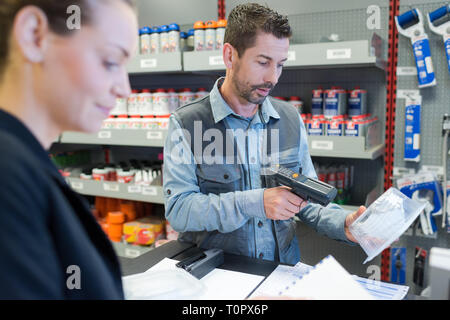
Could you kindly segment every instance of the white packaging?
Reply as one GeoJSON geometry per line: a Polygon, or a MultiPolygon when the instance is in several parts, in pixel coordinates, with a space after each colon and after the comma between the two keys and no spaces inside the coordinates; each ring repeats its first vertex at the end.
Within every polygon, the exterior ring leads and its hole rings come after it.
{"type": "Polygon", "coordinates": [[[150,28],[146,27],[145,27],[141,29],[140,40],[140,53],[143,54],[149,54],[150,52],[151,40],[150,32],[150,28]]]}
{"type": "Polygon", "coordinates": [[[363,263],[370,261],[388,247],[405,232],[424,209],[426,205],[411,199],[395,188],[391,187],[369,206],[366,211],[349,226],[349,230],[369,257],[363,263]]]}
{"type": "Polygon", "coordinates": [[[160,52],[165,53],[169,52],[169,41],[168,26],[164,25],[162,27],[161,25],[160,42],[160,52]]]}
{"type": "Polygon", "coordinates": [[[155,54],[160,52],[160,28],[156,27],[154,27],[153,29],[152,27],[152,32],[150,36],[150,53],[155,54]]]}
{"type": "Polygon", "coordinates": [[[189,89],[184,89],[180,92],[179,93],[179,106],[181,107],[195,100],[195,93],[194,93],[189,89]]]}
{"type": "Polygon", "coordinates": [[[155,93],[153,95],[153,115],[156,116],[166,116],[170,114],[170,110],[169,99],[170,94],[163,89],[157,89],[155,93]]]}
{"type": "Polygon", "coordinates": [[[139,114],[142,116],[152,115],[153,113],[153,96],[149,89],[143,89],[141,93],[138,95],[139,107],[139,114]]]}
{"type": "Polygon", "coordinates": [[[112,110],[110,114],[113,115],[127,115],[127,99],[125,98],[116,98],[116,101],[114,109],[112,110]]]}
{"type": "Polygon", "coordinates": [[[139,91],[137,90],[132,90],[132,92],[130,96],[128,97],[127,106],[127,112],[129,116],[134,116],[139,115],[138,98],[139,91]]]}
{"type": "Polygon", "coordinates": [[[205,50],[205,31],[203,27],[200,27],[200,23],[199,25],[194,31],[194,50],[197,51],[201,51],[205,50]]]}
{"type": "Polygon", "coordinates": [[[199,88],[197,92],[195,94],[195,100],[198,99],[200,99],[208,95],[210,93],[206,91],[207,90],[203,88],[199,88]]]}
{"type": "Polygon", "coordinates": [[[176,52],[180,51],[180,35],[179,26],[176,24],[173,24],[169,25],[168,39],[169,45],[169,52],[176,52]]]}
{"type": "Polygon", "coordinates": [[[179,98],[178,93],[172,88],[168,90],[169,96],[169,109],[170,113],[174,112],[179,106],[179,98]]]}
{"type": "Polygon", "coordinates": [[[216,49],[216,28],[215,30],[216,23],[213,21],[208,21],[206,25],[205,36],[205,50],[211,51],[216,49]]]}
{"type": "Polygon", "coordinates": [[[218,50],[222,49],[223,45],[225,32],[225,28],[223,27],[221,27],[216,29],[216,50],[218,50]]]}

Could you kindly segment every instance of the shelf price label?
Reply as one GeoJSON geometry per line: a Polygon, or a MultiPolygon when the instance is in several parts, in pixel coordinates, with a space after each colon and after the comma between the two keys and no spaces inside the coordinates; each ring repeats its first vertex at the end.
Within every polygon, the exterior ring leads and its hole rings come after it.
{"type": "Polygon", "coordinates": [[[350,48],[344,48],[342,49],[328,49],[327,52],[327,58],[328,60],[337,59],[349,59],[351,58],[351,54],[352,52],[350,48]]]}
{"type": "Polygon", "coordinates": [[[73,189],[78,190],[83,190],[84,186],[82,182],[75,181],[71,181],[70,184],[73,189]]]}
{"type": "Polygon", "coordinates": [[[322,150],[331,151],[335,148],[334,147],[333,141],[329,141],[313,140],[311,143],[311,149],[322,150]]]}
{"type": "Polygon", "coordinates": [[[294,51],[288,51],[288,54],[287,61],[296,61],[296,52],[294,51]]]}
{"type": "Polygon", "coordinates": [[[157,66],[157,59],[153,58],[149,59],[141,59],[140,61],[140,65],[141,69],[147,69],[156,68],[157,66]]]}
{"type": "Polygon", "coordinates": [[[162,138],[162,132],[158,131],[148,131],[147,134],[147,139],[150,140],[161,140],[162,138]]]}
{"type": "Polygon", "coordinates": [[[142,193],[143,195],[152,196],[157,196],[158,192],[157,193],[157,189],[158,188],[149,186],[147,187],[143,187],[142,189],[142,193]]]}
{"type": "Polygon", "coordinates": [[[98,138],[101,139],[111,139],[112,134],[111,131],[99,131],[98,134],[98,138]]]}
{"type": "Polygon", "coordinates": [[[131,185],[133,186],[128,186],[127,191],[128,189],[128,193],[141,193],[142,191],[142,187],[138,185],[131,185]]]}
{"type": "Polygon", "coordinates": [[[104,191],[113,192],[118,192],[119,190],[119,184],[114,184],[104,183],[103,186],[104,191]]]}
{"type": "Polygon", "coordinates": [[[133,258],[135,258],[141,255],[139,251],[135,249],[126,248],[125,251],[125,256],[133,258]]]}
{"type": "Polygon", "coordinates": [[[220,65],[224,65],[223,59],[222,55],[218,56],[209,56],[209,65],[214,66],[220,65]]]}

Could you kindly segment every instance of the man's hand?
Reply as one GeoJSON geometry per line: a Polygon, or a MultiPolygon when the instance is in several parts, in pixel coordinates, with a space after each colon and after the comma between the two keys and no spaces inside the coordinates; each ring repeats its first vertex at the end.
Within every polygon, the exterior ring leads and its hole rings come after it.
{"type": "Polygon", "coordinates": [[[309,203],[288,190],[290,190],[290,187],[281,186],[280,187],[270,188],[264,190],[264,207],[267,218],[274,220],[287,220],[293,217],[302,209],[309,203]]]}
{"type": "Polygon", "coordinates": [[[347,216],[345,220],[345,233],[348,239],[353,242],[358,243],[357,241],[350,232],[349,230],[349,226],[366,210],[366,207],[364,206],[360,206],[357,211],[354,212],[348,215],[347,216]]]}

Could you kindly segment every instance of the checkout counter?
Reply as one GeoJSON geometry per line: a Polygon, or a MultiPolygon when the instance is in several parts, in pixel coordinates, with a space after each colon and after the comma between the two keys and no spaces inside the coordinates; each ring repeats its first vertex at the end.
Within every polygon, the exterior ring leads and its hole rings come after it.
{"type": "MultiPolygon", "coordinates": [[[[123,276],[127,276],[144,272],[166,258],[168,258],[181,261],[198,253],[205,250],[198,248],[195,244],[176,241],[172,241],[134,258],[119,257],[123,276]]],[[[232,254],[224,253],[224,262],[220,267],[220,269],[252,274],[262,276],[266,278],[272,273],[279,264],[277,262],[252,258],[232,254]]],[[[423,297],[408,293],[404,300],[421,300],[425,298],[423,297]]]]}

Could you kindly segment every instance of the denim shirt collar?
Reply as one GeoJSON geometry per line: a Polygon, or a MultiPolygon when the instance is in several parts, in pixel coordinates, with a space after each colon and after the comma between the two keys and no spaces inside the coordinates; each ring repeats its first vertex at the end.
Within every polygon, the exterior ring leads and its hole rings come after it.
{"type": "MultiPolygon", "coordinates": [[[[215,123],[217,123],[230,115],[241,117],[233,111],[223,98],[219,90],[219,88],[222,84],[225,78],[221,76],[216,82],[210,94],[210,101],[213,115],[215,123]]],[[[269,98],[266,98],[260,107],[261,112],[259,116],[262,116],[265,123],[269,122],[269,116],[279,120],[280,117],[278,113],[274,108],[269,98]]]]}

